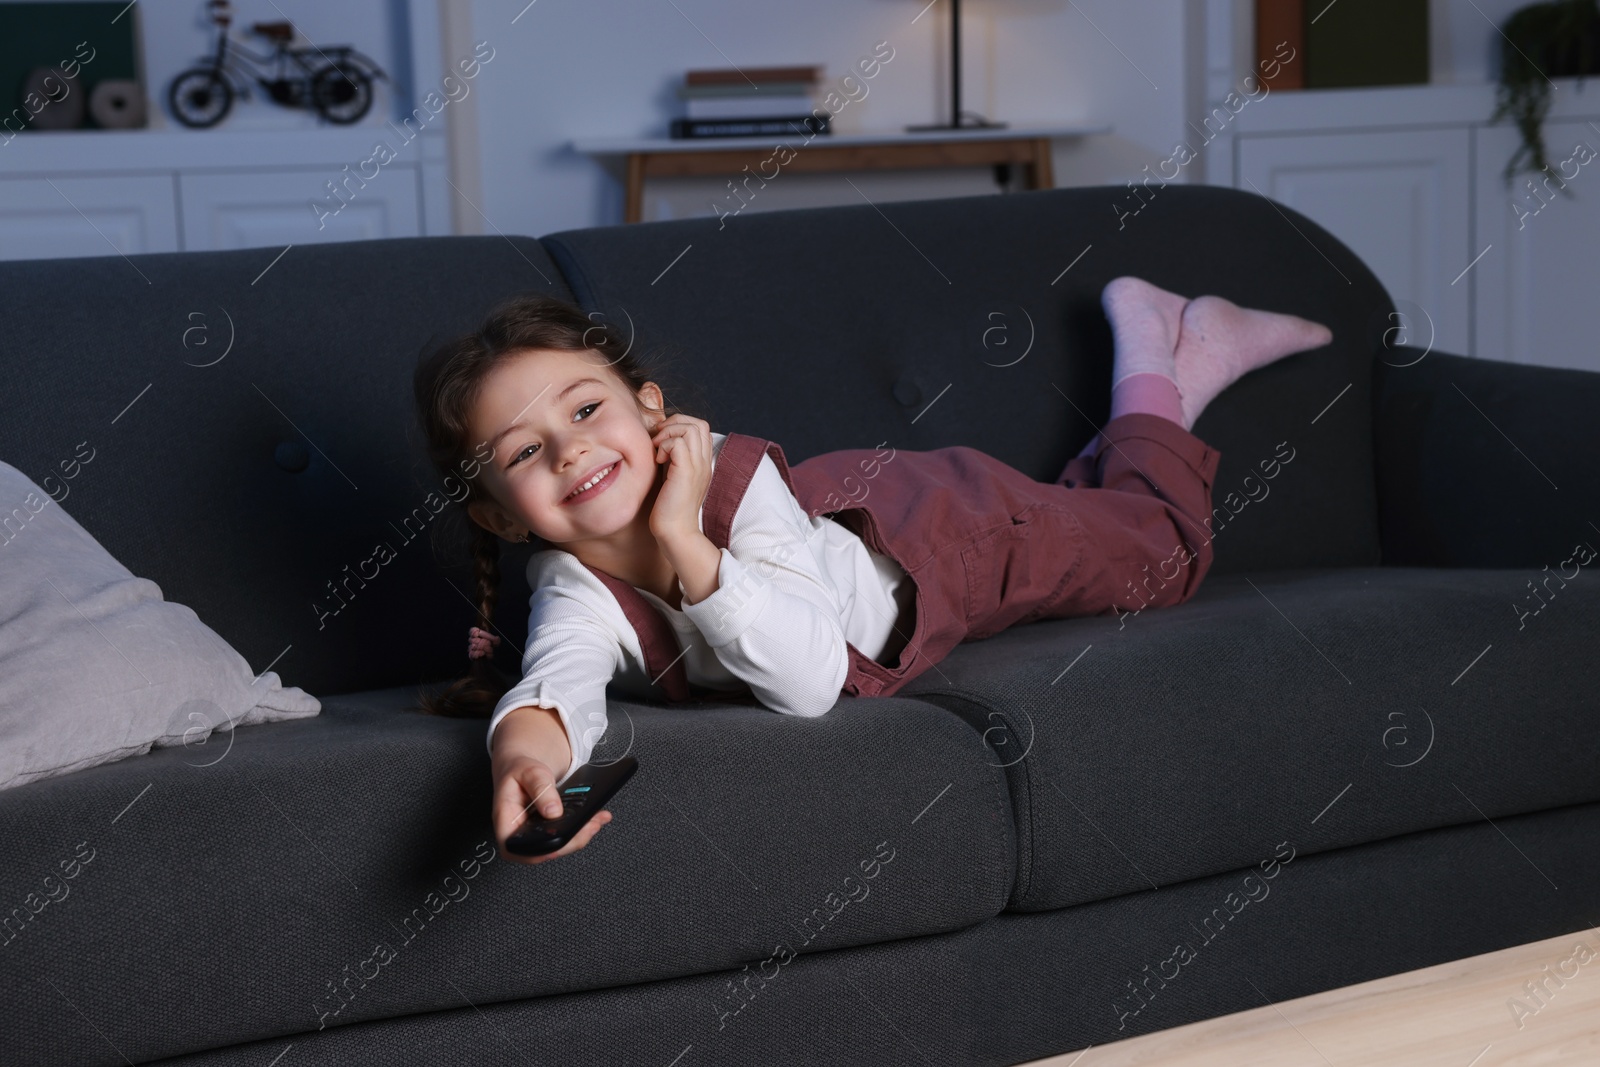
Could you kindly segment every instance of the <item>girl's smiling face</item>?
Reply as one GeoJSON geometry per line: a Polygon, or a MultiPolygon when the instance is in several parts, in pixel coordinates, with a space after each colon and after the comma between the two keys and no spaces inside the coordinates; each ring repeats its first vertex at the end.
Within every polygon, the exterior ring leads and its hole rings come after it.
{"type": "Polygon", "coordinates": [[[486,379],[472,415],[471,443],[489,443],[493,454],[481,473],[494,502],[474,501],[468,511],[476,522],[509,541],[519,541],[524,530],[550,543],[573,547],[571,543],[606,539],[639,521],[649,522],[644,504],[653,494],[658,471],[652,434],[664,417],[660,387],[647,382],[637,399],[597,354],[589,351],[524,350],[494,370],[486,379]],[[604,480],[576,499],[571,493],[600,473],[604,480]],[[640,401],[655,411],[640,412],[640,401]]]}

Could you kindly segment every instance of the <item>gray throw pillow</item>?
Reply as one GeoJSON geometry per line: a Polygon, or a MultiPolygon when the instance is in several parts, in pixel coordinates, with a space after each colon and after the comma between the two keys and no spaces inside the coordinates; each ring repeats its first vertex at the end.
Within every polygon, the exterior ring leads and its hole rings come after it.
{"type": "Polygon", "coordinates": [[[273,671],[256,678],[245,659],[185,605],[166,602],[155,582],[134,576],[38,485],[16,468],[0,461],[0,790],[148,752],[152,746],[202,743],[212,730],[308,717],[321,711],[318,699],[296,687],[284,688],[273,671]]]}

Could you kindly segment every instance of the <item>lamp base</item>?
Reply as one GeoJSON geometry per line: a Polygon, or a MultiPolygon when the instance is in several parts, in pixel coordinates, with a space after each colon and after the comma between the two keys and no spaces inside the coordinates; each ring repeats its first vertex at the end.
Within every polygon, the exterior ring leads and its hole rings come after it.
{"type": "Polygon", "coordinates": [[[966,130],[976,130],[999,129],[1007,128],[1008,124],[1003,122],[969,121],[958,125],[953,123],[943,123],[927,125],[908,125],[904,127],[906,132],[958,132],[966,130]]]}

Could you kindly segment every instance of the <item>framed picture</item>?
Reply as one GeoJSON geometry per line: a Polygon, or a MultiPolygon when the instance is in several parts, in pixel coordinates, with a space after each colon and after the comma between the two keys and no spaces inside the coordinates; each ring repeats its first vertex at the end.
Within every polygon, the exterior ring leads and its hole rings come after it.
{"type": "Polygon", "coordinates": [[[145,93],[139,44],[139,5],[125,0],[109,2],[0,2],[0,123],[9,135],[24,130],[44,130],[142,127],[146,124],[145,93]]]}
{"type": "Polygon", "coordinates": [[[1303,89],[1428,84],[1431,78],[1429,47],[1429,0],[1255,0],[1255,54],[1261,77],[1273,89],[1303,89]]]}

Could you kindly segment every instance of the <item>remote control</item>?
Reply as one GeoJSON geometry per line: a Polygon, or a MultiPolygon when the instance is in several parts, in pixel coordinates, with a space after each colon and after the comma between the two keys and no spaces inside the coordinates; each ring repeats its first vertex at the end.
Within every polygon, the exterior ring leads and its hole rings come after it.
{"type": "Polygon", "coordinates": [[[560,850],[608,802],[637,769],[639,761],[630,755],[605,765],[584,764],[558,790],[563,807],[562,814],[555,818],[533,817],[506,839],[505,846],[509,852],[520,855],[545,855],[560,850]]]}

